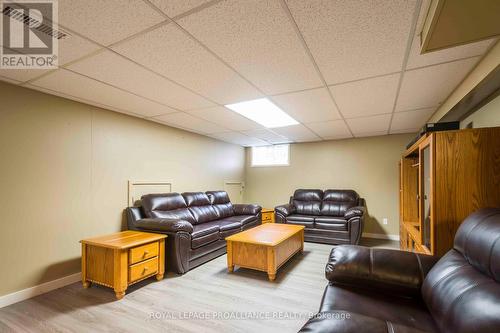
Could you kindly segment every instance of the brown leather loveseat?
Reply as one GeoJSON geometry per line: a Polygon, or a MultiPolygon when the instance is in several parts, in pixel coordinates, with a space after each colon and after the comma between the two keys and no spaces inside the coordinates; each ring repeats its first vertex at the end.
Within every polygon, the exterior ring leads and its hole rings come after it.
{"type": "Polygon", "coordinates": [[[333,190],[331,189],[324,191],[317,189],[297,189],[288,204],[275,207],[275,219],[276,223],[281,223],[301,225],[305,226],[305,241],[332,244],[358,244],[362,233],[366,213],[365,200],[352,190],[333,190]]]}
{"type": "Polygon", "coordinates": [[[462,223],[455,236],[454,247],[439,260],[435,257],[408,252],[348,245],[341,245],[332,250],[326,269],[326,277],[329,281],[323,296],[319,313],[305,324],[300,332],[370,332],[374,333],[401,332],[409,333],[428,332],[471,333],[469,332],[496,333],[500,332],[500,209],[489,208],[480,210],[472,214],[462,223]]]}
{"type": "Polygon", "coordinates": [[[166,242],[166,265],[167,269],[181,274],[216,257],[226,253],[226,244],[225,237],[261,224],[262,220],[261,213],[261,207],[256,205],[232,204],[229,199],[228,194],[224,191],[210,191],[206,192],[195,192],[159,194],[151,194],[142,196],[139,206],[126,208],[128,228],[132,230],[146,231],[168,235],[166,242]]]}

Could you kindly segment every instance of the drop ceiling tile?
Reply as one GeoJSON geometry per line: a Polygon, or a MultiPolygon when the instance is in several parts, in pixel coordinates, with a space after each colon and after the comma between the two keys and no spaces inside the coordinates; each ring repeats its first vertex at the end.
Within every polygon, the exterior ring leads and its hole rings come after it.
{"type": "Polygon", "coordinates": [[[25,84],[24,87],[42,92],[52,95],[64,98],[75,101],[105,109],[125,114],[131,115],[137,117],[144,117],[136,113],[123,110],[107,105],[102,104],[97,102],[69,95],[60,92],[29,84],[25,84]]]}
{"type": "Polygon", "coordinates": [[[110,106],[117,109],[147,117],[174,112],[174,110],[162,105],[123,91],[97,81],[91,79],[66,70],[60,69],[32,82],[32,85],[59,92],[64,94],[110,106]]]}
{"type": "Polygon", "coordinates": [[[76,0],[66,0],[58,2],[59,6],[59,16],[58,23],[83,35],[99,43],[106,45],[113,43],[146,29],[165,20],[163,16],[142,0],[129,0],[125,3],[121,0],[88,0],[84,1],[76,0]]]}
{"type": "Polygon", "coordinates": [[[416,36],[413,41],[411,50],[406,69],[411,69],[456,60],[470,57],[483,55],[496,39],[491,39],[459,46],[423,54],[420,54],[419,37],[416,36]]]}
{"type": "Polygon", "coordinates": [[[88,40],[77,35],[72,35],[68,38],[59,41],[59,66],[61,66],[82,57],[98,50],[100,46],[88,40]]]}
{"type": "Polygon", "coordinates": [[[404,74],[402,83],[396,107],[396,111],[401,111],[432,107],[437,106],[445,100],[453,90],[465,77],[479,60],[480,56],[468,59],[407,71],[404,74]]]}
{"type": "Polygon", "coordinates": [[[150,0],[150,2],[156,6],[171,18],[175,17],[188,11],[192,9],[207,3],[212,0],[150,0]]]}
{"type": "Polygon", "coordinates": [[[391,126],[391,130],[401,130],[421,128],[423,126],[436,110],[436,108],[427,108],[411,111],[401,112],[397,112],[394,114],[391,126]]]}
{"type": "Polygon", "coordinates": [[[347,119],[347,122],[353,133],[356,136],[360,135],[364,133],[382,132],[383,131],[387,132],[389,128],[389,123],[391,118],[391,114],[386,114],[382,115],[379,115],[359,118],[347,119]]]}
{"type": "Polygon", "coordinates": [[[240,73],[260,88],[267,94],[275,94],[318,87],[322,84],[313,65],[299,40],[290,20],[281,6],[280,1],[254,0],[236,0],[220,2],[204,10],[180,19],[178,23],[227,62],[240,73]]]}
{"type": "Polygon", "coordinates": [[[182,112],[178,112],[156,117],[154,117],[155,119],[172,126],[177,127],[198,133],[207,134],[217,133],[227,131],[227,129],[205,120],[198,118],[186,113],[182,112]]]}
{"type": "Polygon", "coordinates": [[[332,84],[400,71],[402,66],[415,7],[415,0],[409,1],[392,0],[380,1],[307,0],[286,0],[294,18],[304,38],[328,84],[332,84]]]}
{"type": "Polygon", "coordinates": [[[21,82],[25,82],[29,80],[33,79],[47,73],[51,71],[52,70],[34,69],[0,69],[0,76],[13,80],[21,82]]]}
{"type": "Polygon", "coordinates": [[[333,121],[321,122],[313,123],[309,123],[305,125],[309,128],[322,138],[325,139],[334,139],[347,138],[351,138],[352,136],[344,121],[342,120],[337,120],[333,121]]]}
{"type": "Polygon", "coordinates": [[[292,141],[290,140],[285,137],[266,129],[260,129],[256,130],[244,131],[243,133],[248,136],[257,138],[268,142],[272,144],[288,143],[292,141]]]}
{"type": "Polygon", "coordinates": [[[273,131],[280,135],[285,137],[290,140],[298,142],[315,141],[319,141],[322,139],[302,124],[287,126],[286,127],[274,128],[273,131]]]}
{"type": "Polygon", "coordinates": [[[234,112],[223,107],[218,106],[210,108],[188,111],[188,113],[199,118],[207,120],[224,127],[230,129],[234,131],[240,131],[263,128],[262,126],[257,123],[242,116],[234,112]]]}
{"type": "Polygon", "coordinates": [[[357,81],[329,87],[333,96],[341,112],[346,118],[350,118],[378,114],[390,113],[392,112],[399,82],[399,73],[391,75],[357,81]]]}
{"type": "Polygon", "coordinates": [[[310,90],[274,96],[272,98],[283,110],[299,122],[314,122],[340,119],[340,115],[331,98],[326,88],[319,88],[310,90]]]}
{"type": "Polygon", "coordinates": [[[415,134],[419,132],[420,128],[409,128],[411,129],[395,130],[391,129],[390,132],[390,134],[400,134],[415,133],[415,134]]]}
{"type": "Polygon", "coordinates": [[[131,92],[177,109],[184,110],[194,109],[212,106],[213,104],[204,98],[146,69],[110,51],[105,51],[70,65],[68,68],[74,71],[131,92]]]}
{"type": "Polygon", "coordinates": [[[263,96],[258,90],[219,60],[199,44],[173,24],[169,24],[113,47],[115,51],[189,88],[222,104],[229,104],[241,101],[255,99],[263,96]]]}
{"type": "Polygon", "coordinates": [[[231,143],[237,144],[243,146],[257,146],[270,145],[266,142],[257,138],[247,136],[243,134],[236,132],[225,132],[209,135],[216,139],[231,143]]]}
{"type": "Polygon", "coordinates": [[[376,132],[371,132],[358,134],[355,136],[359,138],[364,137],[369,137],[378,136],[387,135],[387,131],[374,131],[376,132]]]}
{"type": "Polygon", "coordinates": [[[75,34],[71,34],[66,39],[59,40],[58,47],[58,65],[61,66],[67,63],[96,51],[102,47],[90,41],[75,34]]]}

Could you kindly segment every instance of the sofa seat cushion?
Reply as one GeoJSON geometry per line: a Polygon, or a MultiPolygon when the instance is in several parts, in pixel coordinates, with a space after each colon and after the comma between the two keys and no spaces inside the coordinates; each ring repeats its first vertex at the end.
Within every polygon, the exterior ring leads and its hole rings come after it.
{"type": "Polygon", "coordinates": [[[292,214],[286,218],[287,223],[289,224],[302,225],[306,227],[307,228],[313,228],[314,226],[314,216],[303,215],[297,214],[292,214]]]}
{"type": "Polygon", "coordinates": [[[315,225],[314,225],[316,229],[328,230],[337,231],[347,231],[348,229],[347,225],[346,223],[342,224],[328,223],[315,222],[315,225]]]}
{"type": "Polygon", "coordinates": [[[191,234],[192,238],[198,238],[206,235],[216,233],[216,235],[219,231],[219,225],[216,223],[213,222],[209,223],[205,223],[194,225],[193,226],[193,231],[191,234]]]}
{"type": "Polygon", "coordinates": [[[436,325],[428,310],[420,299],[404,298],[385,294],[374,291],[364,290],[360,288],[353,288],[337,285],[327,285],[321,306],[320,312],[329,311],[344,311],[356,313],[386,321],[396,324],[402,325],[428,332],[438,332],[436,325]]]}
{"type": "Polygon", "coordinates": [[[233,216],[229,217],[219,220],[220,221],[236,222],[240,222],[243,226],[244,225],[257,221],[257,217],[253,215],[236,215],[238,216],[233,216]]]}
{"type": "Polygon", "coordinates": [[[348,229],[347,222],[346,220],[342,218],[325,216],[320,216],[322,217],[315,217],[315,228],[318,229],[328,230],[343,231],[347,231],[348,229]]]}
{"type": "Polygon", "coordinates": [[[196,249],[214,242],[218,241],[220,238],[220,233],[218,232],[214,232],[216,233],[212,233],[201,236],[196,237],[198,238],[193,238],[191,241],[191,247],[192,249],[196,249]]]}
{"type": "Polygon", "coordinates": [[[224,231],[235,229],[241,229],[242,223],[238,221],[218,220],[220,221],[216,221],[219,223],[219,228],[221,232],[224,231]]]}

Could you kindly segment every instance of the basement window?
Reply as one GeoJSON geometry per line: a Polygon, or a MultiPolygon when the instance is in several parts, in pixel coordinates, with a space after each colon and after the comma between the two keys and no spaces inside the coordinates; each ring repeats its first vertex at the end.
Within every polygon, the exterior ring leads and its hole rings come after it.
{"type": "Polygon", "coordinates": [[[280,145],[275,145],[255,147],[251,147],[251,167],[272,166],[289,166],[289,157],[290,149],[289,144],[282,144],[280,145]]]}

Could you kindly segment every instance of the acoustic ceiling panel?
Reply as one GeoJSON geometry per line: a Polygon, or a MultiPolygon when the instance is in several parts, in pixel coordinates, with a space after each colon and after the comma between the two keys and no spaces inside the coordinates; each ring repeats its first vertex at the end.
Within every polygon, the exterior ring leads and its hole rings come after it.
{"type": "Polygon", "coordinates": [[[347,83],[330,87],[330,89],[344,117],[349,118],[379,114],[389,113],[393,111],[400,74],[391,75],[368,79],[347,83]]]}
{"type": "Polygon", "coordinates": [[[375,1],[351,1],[333,0],[329,1],[315,0],[287,0],[286,2],[304,38],[328,84],[333,84],[400,71],[402,66],[416,1],[412,0],[404,1],[395,0],[375,1]]]}
{"type": "Polygon", "coordinates": [[[437,106],[445,100],[453,90],[473,68],[478,61],[480,57],[475,57],[466,59],[408,71],[404,73],[402,84],[396,107],[396,111],[403,111],[437,106]]]}
{"type": "Polygon", "coordinates": [[[121,110],[128,113],[134,113],[139,116],[147,117],[174,112],[173,110],[165,106],[134,95],[105,84],[66,70],[58,70],[39,79],[33,81],[32,85],[40,87],[83,99],[110,106],[117,110],[121,110]]]}
{"type": "Polygon", "coordinates": [[[283,9],[279,1],[255,0],[236,0],[219,2],[208,8],[178,20],[179,24],[205,45],[217,54],[240,73],[268,94],[275,94],[312,88],[321,86],[321,82],[314,67],[296,34],[290,21],[283,9]]]}
{"type": "Polygon", "coordinates": [[[262,95],[258,90],[186,34],[173,24],[169,24],[113,47],[114,50],[139,63],[221,104],[229,104],[261,97],[262,95]]]}
{"type": "Polygon", "coordinates": [[[315,89],[273,96],[272,100],[294,119],[301,122],[313,122],[333,120],[341,118],[326,88],[315,89]]]}
{"type": "Polygon", "coordinates": [[[124,58],[110,51],[105,51],[85,59],[68,67],[71,70],[130,92],[180,110],[187,110],[212,106],[213,104],[204,98],[124,58]]]}

